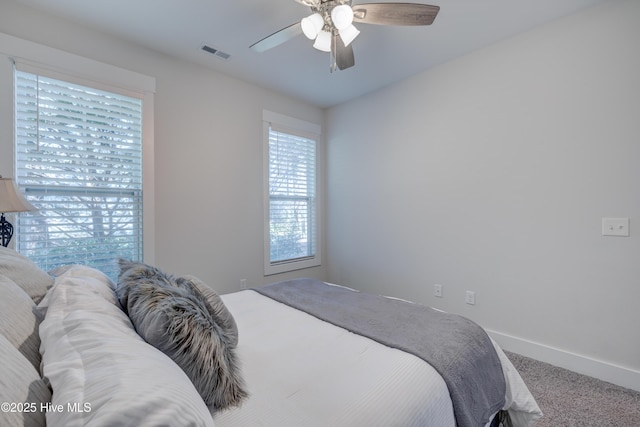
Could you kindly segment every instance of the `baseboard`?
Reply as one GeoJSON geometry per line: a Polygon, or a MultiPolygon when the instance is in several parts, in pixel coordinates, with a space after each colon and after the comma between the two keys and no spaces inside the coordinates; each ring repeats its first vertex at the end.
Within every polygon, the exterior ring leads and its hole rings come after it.
{"type": "Polygon", "coordinates": [[[487,330],[488,334],[505,350],[570,370],[582,374],[586,375],[627,388],[640,391],[640,371],[620,366],[538,343],[494,331],[487,330]]]}

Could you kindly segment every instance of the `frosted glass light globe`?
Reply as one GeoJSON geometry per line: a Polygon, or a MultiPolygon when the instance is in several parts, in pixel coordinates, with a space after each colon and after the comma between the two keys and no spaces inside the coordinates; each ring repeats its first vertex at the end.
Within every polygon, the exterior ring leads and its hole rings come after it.
{"type": "Polygon", "coordinates": [[[353,10],[348,4],[345,4],[334,7],[331,12],[331,18],[333,23],[338,30],[344,29],[351,25],[353,21],[353,10]]]}
{"type": "Polygon", "coordinates": [[[301,27],[306,37],[312,40],[316,38],[320,31],[321,31],[324,24],[324,21],[322,17],[319,13],[315,13],[311,15],[302,19],[301,22],[301,27]]]}
{"type": "Polygon", "coordinates": [[[320,31],[314,43],[313,47],[319,50],[326,52],[331,52],[331,33],[326,31],[320,31]]]}
{"type": "Polygon", "coordinates": [[[359,35],[360,31],[353,25],[349,25],[349,26],[343,29],[339,30],[339,34],[345,46],[347,46],[359,35]]]}

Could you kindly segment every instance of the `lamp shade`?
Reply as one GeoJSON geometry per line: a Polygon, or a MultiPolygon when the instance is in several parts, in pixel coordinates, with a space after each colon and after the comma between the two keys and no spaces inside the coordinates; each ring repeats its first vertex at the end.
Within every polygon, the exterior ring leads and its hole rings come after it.
{"type": "Polygon", "coordinates": [[[349,25],[349,26],[343,29],[339,30],[339,34],[345,46],[347,46],[359,35],[360,31],[353,25],[349,25]]]}
{"type": "Polygon", "coordinates": [[[14,180],[7,178],[2,178],[0,175],[0,213],[15,212],[21,212],[35,210],[37,209],[32,205],[22,196],[17,187],[14,180]]]}
{"type": "Polygon", "coordinates": [[[313,46],[315,48],[322,51],[327,52],[331,52],[331,33],[327,31],[321,31],[318,35],[313,46]]]}
{"type": "Polygon", "coordinates": [[[339,5],[333,8],[331,12],[331,19],[334,25],[338,30],[342,30],[346,28],[352,24],[353,20],[353,11],[351,7],[346,4],[342,4],[344,5],[339,5]]]}
{"type": "Polygon", "coordinates": [[[311,15],[302,19],[301,22],[301,27],[306,37],[312,40],[314,40],[322,29],[324,25],[324,20],[319,13],[315,13],[311,15]]]}

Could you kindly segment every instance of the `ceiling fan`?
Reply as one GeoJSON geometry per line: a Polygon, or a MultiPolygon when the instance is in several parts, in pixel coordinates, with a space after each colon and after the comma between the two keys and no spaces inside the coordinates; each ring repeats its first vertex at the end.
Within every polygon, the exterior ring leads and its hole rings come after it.
{"type": "Polygon", "coordinates": [[[313,48],[330,53],[330,71],[344,70],[355,65],[354,53],[351,43],[360,32],[352,22],[370,24],[415,26],[432,24],[440,8],[436,6],[414,3],[367,3],[351,5],[351,0],[294,0],[311,8],[312,14],[295,23],[284,28],[264,38],[250,46],[253,51],[262,52],[277,46],[301,34],[314,41],[313,48]]]}

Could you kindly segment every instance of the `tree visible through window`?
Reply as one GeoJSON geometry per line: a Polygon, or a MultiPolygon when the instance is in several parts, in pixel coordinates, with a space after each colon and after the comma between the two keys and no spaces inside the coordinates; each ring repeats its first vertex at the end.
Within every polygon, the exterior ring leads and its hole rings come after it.
{"type": "Polygon", "coordinates": [[[319,242],[317,182],[318,147],[319,127],[305,122],[272,113],[266,114],[274,120],[265,121],[265,169],[267,214],[265,218],[265,274],[273,274],[313,266],[320,264],[319,242]],[[286,121],[285,125],[274,121],[286,121]],[[306,126],[307,130],[299,128],[306,126]]]}
{"type": "Polygon", "coordinates": [[[28,200],[38,208],[38,212],[22,214],[18,222],[17,250],[28,256],[45,270],[71,263],[80,263],[97,268],[114,278],[117,274],[116,258],[121,257],[137,260],[142,260],[142,99],[135,98],[24,72],[16,70],[15,85],[16,111],[16,150],[17,182],[28,200]]]}
{"type": "Polygon", "coordinates": [[[316,144],[315,140],[275,131],[270,128],[269,153],[270,237],[270,258],[273,263],[314,256],[315,250],[315,187],[316,144]]]}

